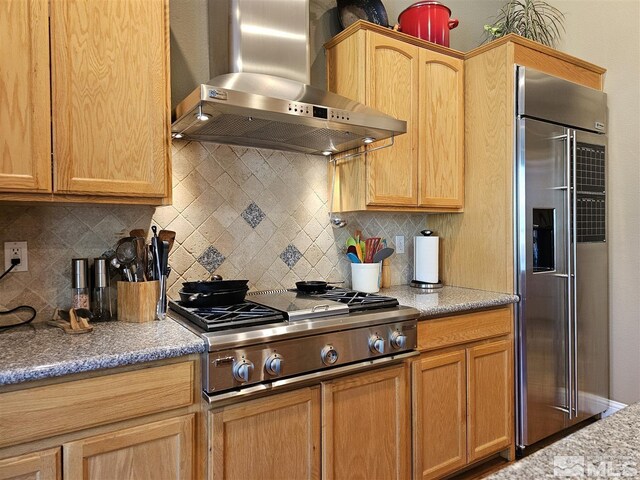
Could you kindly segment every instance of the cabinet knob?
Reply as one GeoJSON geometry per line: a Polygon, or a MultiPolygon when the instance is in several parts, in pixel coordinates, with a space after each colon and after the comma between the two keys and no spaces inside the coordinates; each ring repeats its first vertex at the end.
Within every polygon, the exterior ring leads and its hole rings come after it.
{"type": "Polygon", "coordinates": [[[248,382],[253,371],[254,367],[253,363],[243,358],[233,366],[233,375],[236,380],[240,382],[248,382]]]}

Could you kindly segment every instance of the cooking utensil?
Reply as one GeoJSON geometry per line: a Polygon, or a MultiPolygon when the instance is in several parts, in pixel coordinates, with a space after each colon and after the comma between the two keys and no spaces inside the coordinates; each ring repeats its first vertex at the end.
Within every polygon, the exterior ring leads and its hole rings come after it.
{"type": "Polygon", "coordinates": [[[365,240],[365,244],[366,248],[365,259],[365,263],[372,263],[374,254],[378,251],[378,249],[380,242],[380,237],[371,237],[365,240]]]}
{"type": "Polygon", "coordinates": [[[353,246],[354,248],[356,244],[356,240],[352,237],[349,237],[346,241],[347,248],[348,247],[353,246]]]}
{"type": "Polygon", "coordinates": [[[398,29],[402,32],[449,48],[449,31],[457,27],[459,23],[458,19],[450,19],[451,10],[440,2],[434,1],[421,1],[410,6],[401,12],[398,18],[399,25],[398,29]]]}
{"type": "Polygon", "coordinates": [[[248,287],[227,291],[204,293],[191,293],[180,290],[179,293],[182,305],[188,307],[208,307],[230,305],[241,303],[244,301],[248,287]]]}
{"type": "Polygon", "coordinates": [[[158,237],[160,241],[167,241],[169,244],[169,251],[171,250],[174,244],[176,236],[176,232],[168,230],[160,230],[158,233],[158,237]]]}
{"type": "Polygon", "coordinates": [[[306,293],[321,293],[326,291],[328,286],[331,285],[343,284],[345,282],[336,282],[314,281],[300,281],[296,283],[296,288],[299,292],[306,293]]]}
{"type": "Polygon", "coordinates": [[[133,229],[129,232],[131,237],[141,237],[145,239],[146,239],[147,235],[147,231],[143,229],[133,229]]]}
{"type": "Polygon", "coordinates": [[[370,22],[387,27],[389,24],[386,10],[381,0],[337,0],[338,15],[339,23],[343,29],[360,19],[363,19],[370,22]]]}
{"type": "Polygon", "coordinates": [[[392,248],[386,247],[379,250],[379,251],[374,254],[372,259],[373,263],[377,263],[383,261],[394,253],[394,249],[392,248]]]}
{"type": "Polygon", "coordinates": [[[148,252],[145,238],[138,236],[140,237],[134,237],[133,242],[135,246],[135,250],[136,258],[134,262],[135,266],[136,278],[140,281],[146,281],[146,268],[148,260],[148,252]]]}
{"type": "Polygon", "coordinates": [[[241,289],[247,287],[248,280],[216,280],[212,281],[203,281],[183,282],[182,284],[184,292],[191,293],[205,293],[228,292],[228,291],[241,289]]]}
{"type": "Polygon", "coordinates": [[[160,255],[159,247],[159,241],[157,233],[157,228],[154,224],[151,228],[152,228],[153,235],[151,239],[152,270],[151,279],[154,280],[159,280],[161,272],[160,267],[160,260],[159,253],[160,255]]]}
{"type": "Polygon", "coordinates": [[[356,254],[359,260],[359,263],[363,263],[364,260],[362,250],[360,243],[357,243],[355,246],[356,250],[356,254]]]}
{"type": "Polygon", "coordinates": [[[349,252],[348,251],[347,256],[351,262],[352,263],[361,263],[359,258],[358,258],[357,254],[349,252]]]}
{"type": "Polygon", "coordinates": [[[137,279],[134,275],[134,271],[131,267],[136,259],[136,249],[135,244],[133,241],[133,237],[127,237],[120,239],[117,245],[115,253],[115,263],[112,259],[112,264],[121,270],[124,278],[128,281],[137,281],[137,279]]]}
{"type": "Polygon", "coordinates": [[[159,270],[160,274],[159,278],[160,284],[160,291],[157,306],[157,318],[161,320],[165,319],[167,306],[166,295],[166,281],[168,270],[169,241],[159,241],[159,255],[160,259],[159,264],[159,270]]]}

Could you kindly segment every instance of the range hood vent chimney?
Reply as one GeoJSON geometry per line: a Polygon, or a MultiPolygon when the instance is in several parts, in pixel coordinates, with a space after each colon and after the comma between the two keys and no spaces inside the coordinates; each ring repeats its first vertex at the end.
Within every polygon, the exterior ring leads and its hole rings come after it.
{"type": "Polygon", "coordinates": [[[173,138],[185,138],[261,148],[267,148],[328,155],[359,147],[374,140],[381,140],[406,132],[406,122],[399,120],[341,96],[310,86],[309,21],[309,0],[230,0],[229,51],[230,73],[218,76],[197,88],[175,108],[172,132],[173,138]]]}

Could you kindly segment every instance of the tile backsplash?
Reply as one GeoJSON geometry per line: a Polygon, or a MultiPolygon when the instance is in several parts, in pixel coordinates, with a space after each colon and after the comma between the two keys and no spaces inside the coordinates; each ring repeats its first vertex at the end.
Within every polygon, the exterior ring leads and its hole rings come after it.
{"type": "Polygon", "coordinates": [[[378,236],[386,238],[392,248],[396,234],[405,236],[405,253],[391,256],[392,285],[408,283],[413,277],[413,237],[426,226],[427,214],[381,213],[354,213],[343,215],[349,223],[344,229],[335,229],[328,223],[326,158],[295,153],[195,142],[173,141],[173,205],[160,207],[96,205],[84,206],[0,206],[0,244],[6,241],[28,241],[29,271],[10,273],[0,281],[0,308],[6,309],[25,304],[38,309],[37,321],[48,321],[56,307],[68,308],[70,304],[71,257],[95,258],[112,249],[118,240],[134,228],[150,229],[151,224],[177,232],[176,241],[170,256],[169,298],[177,298],[182,281],[208,278],[214,272],[226,278],[248,278],[252,289],[291,288],[297,280],[308,279],[350,282],[350,264],[344,254],[346,238],[359,228],[365,237],[378,236]]]}

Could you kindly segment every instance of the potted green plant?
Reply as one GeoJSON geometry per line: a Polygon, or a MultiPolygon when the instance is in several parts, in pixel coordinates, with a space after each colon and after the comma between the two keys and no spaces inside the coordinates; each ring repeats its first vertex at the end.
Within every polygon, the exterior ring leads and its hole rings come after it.
{"type": "Polygon", "coordinates": [[[565,31],[563,23],[565,15],[559,10],[543,0],[509,0],[500,10],[493,24],[485,25],[484,28],[489,40],[501,37],[510,33],[514,33],[548,46],[554,47],[559,39],[561,31],[565,31]]]}

